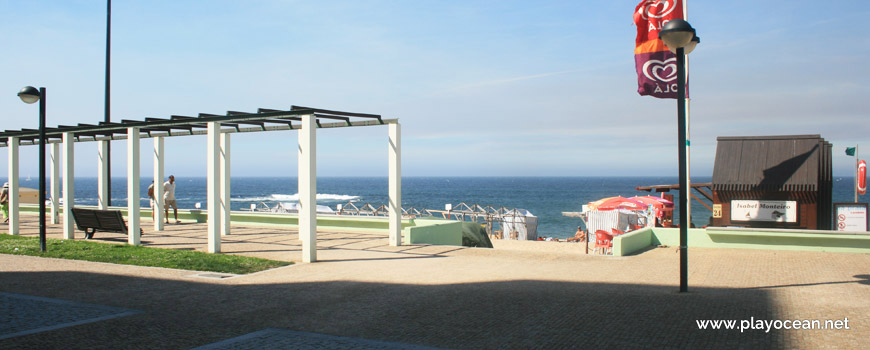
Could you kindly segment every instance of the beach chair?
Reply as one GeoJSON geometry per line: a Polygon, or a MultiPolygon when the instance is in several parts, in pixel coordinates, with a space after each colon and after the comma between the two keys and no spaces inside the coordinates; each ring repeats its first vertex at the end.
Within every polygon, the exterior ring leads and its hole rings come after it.
{"type": "Polygon", "coordinates": [[[605,231],[603,230],[597,230],[595,233],[596,241],[594,247],[596,254],[600,254],[597,252],[602,251],[602,254],[608,254],[612,246],[612,242],[613,236],[605,231]]]}

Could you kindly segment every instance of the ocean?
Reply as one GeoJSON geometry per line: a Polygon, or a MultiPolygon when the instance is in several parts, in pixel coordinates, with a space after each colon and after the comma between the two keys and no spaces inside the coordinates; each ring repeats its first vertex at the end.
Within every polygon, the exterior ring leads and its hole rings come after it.
{"type": "MultiPolygon", "coordinates": [[[[526,209],[538,218],[538,236],[566,238],[573,235],[580,223],[580,219],[561,216],[562,211],[580,211],[582,205],[605,197],[645,195],[650,193],[635,190],[635,187],[678,183],[678,177],[403,177],[402,182],[402,199],[404,208],[412,207],[443,210],[448,202],[455,207],[462,202],[487,206],[526,209]]],[[[317,177],[318,205],[326,205],[335,210],[336,205],[352,202],[358,207],[368,202],[376,206],[387,203],[388,182],[386,177],[317,177]]],[[[231,183],[231,210],[246,210],[262,201],[283,202],[294,202],[298,200],[296,177],[233,177],[231,183]]],[[[198,202],[204,207],[206,200],[206,177],[189,178],[176,176],[176,195],[180,209],[193,209],[198,202]]],[[[93,205],[97,203],[97,178],[77,178],[75,182],[76,204],[93,205]]],[[[852,202],[854,194],[852,177],[834,177],[833,202],[852,202]]],[[[126,206],[126,178],[112,178],[112,206],[126,206]]],[[[707,224],[712,212],[692,199],[692,222],[699,227],[707,224]]],[[[147,188],[151,179],[142,179],[140,200],[143,207],[148,207],[147,188]]],[[[22,178],[20,186],[38,188],[38,180],[22,178]]],[[[711,182],[711,177],[698,177],[691,179],[696,183],[711,182]]],[[[679,212],[677,207],[674,221],[678,223],[679,212]]],[[[671,191],[676,199],[679,191],[671,191]]]]}

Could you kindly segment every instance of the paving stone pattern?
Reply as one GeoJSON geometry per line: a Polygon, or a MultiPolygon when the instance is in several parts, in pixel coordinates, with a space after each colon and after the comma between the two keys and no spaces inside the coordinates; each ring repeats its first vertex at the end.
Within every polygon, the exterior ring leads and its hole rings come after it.
{"type": "Polygon", "coordinates": [[[110,319],[138,313],[138,311],[92,304],[79,303],[55,299],[36,297],[24,295],[0,292],[0,339],[8,338],[66,327],[110,319]]]}
{"type": "Polygon", "coordinates": [[[401,343],[369,340],[360,338],[344,337],[313,333],[276,329],[266,329],[257,332],[196,348],[194,350],[270,350],[287,349],[308,350],[320,349],[343,350],[381,350],[402,349],[415,350],[438,349],[434,348],[401,343]]]}

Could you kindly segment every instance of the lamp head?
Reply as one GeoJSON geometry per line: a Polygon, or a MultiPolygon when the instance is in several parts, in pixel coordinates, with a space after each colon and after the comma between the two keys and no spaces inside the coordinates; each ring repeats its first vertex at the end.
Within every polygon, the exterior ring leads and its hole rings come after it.
{"type": "Polygon", "coordinates": [[[696,36],[694,36],[690,42],[689,44],[684,47],[684,54],[687,55],[692,52],[695,48],[700,42],[700,38],[696,36]]]}
{"type": "Polygon", "coordinates": [[[22,101],[28,104],[32,104],[38,101],[41,97],[40,91],[31,86],[26,86],[20,90],[18,94],[17,94],[22,101]]]}
{"type": "Polygon", "coordinates": [[[681,19],[673,19],[664,25],[659,33],[659,37],[669,49],[671,51],[675,53],[678,48],[684,48],[689,45],[693,38],[696,37],[694,28],[687,22],[681,19]]]}

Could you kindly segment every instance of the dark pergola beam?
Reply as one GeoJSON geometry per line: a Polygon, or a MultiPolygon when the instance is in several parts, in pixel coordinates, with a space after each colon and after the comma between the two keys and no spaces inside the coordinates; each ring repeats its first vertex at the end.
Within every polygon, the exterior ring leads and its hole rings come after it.
{"type": "MultiPolygon", "coordinates": [[[[227,111],[226,116],[231,116],[246,115],[253,114],[253,113],[234,111],[227,111]]],[[[238,122],[240,123],[260,126],[263,131],[266,131],[264,123],[259,123],[251,121],[247,122],[238,122]]],[[[235,124],[236,131],[239,132],[240,130],[239,124],[235,124]]]]}
{"type": "Polygon", "coordinates": [[[341,120],[345,121],[348,126],[351,126],[350,117],[337,116],[318,114],[320,113],[315,113],[314,115],[318,118],[330,119],[337,120],[341,120]]]}
{"type": "Polygon", "coordinates": [[[381,120],[382,116],[374,114],[356,113],[350,112],[346,112],[330,110],[315,108],[299,106],[291,106],[291,111],[300,111],[309,110],[313,113],[318,113],[335,115],[342,116],[352,117],[369,118],[375,118],[381,120]]]}
{"type": "Polygon", "coordinates": [[[287,118],[289,119],[266,119],[262,120],[262,122],[269,123],[277,124],[281,124],[292,125],[292,123],[293,119],[291,119],[287,118]]]}
{"type": "MultiPolygon", "coordinates": [[[[239,124],[235,122],[220,122],[221,127],[222,126],[229,126],[235,128],[237,132],[240,128],[239,129],[239,124]]],[[[220,117],[225,117],[222,115],[210,114],[206,113],[199,113],[199,118],[220,117]]]]}
{"type": "Polygon", "coordinates": [[[254,125],[258,126],[264,131],[266,130],[265,123],[262,121],[243,121],[238,123],[245,124],[254,125]]]}
{"type": "MultiPolygon", "coordinates": [[[[262,121],[269,123],[286,124],[292,126],[292,121],[296,121],[301,122],[303,118],[299,117],[282,117],[274,119],[266,119],[262,121]]],[[[280,112],[280,110],[263,108],[258,108],[258,114],[269,113],[273,113],[280,112]]],[[[320,126],[318,122],[318,127],[320,126]]]]}
{"type": "MultiPolygon", "coordinates": [[[[183,125],[194,128],[207,128],[207,125],[197,121],[201,119],[201,118],[185,116],[173,115],[171,117],[172,122],[173,121],[180,121],[178,120],[191,121],[191,122],[187,123],[183,125]],[[192,122],[195,121],[196,121],[198,122],[192,122]]],[[[176,127],[171,127],[174,128],[176,127]]]]}
{"type": "MultiPolygon", "coordinates": [[[[151,138],[152,134],[151,133],[155,131],[165,132],[170,133],[172,132],[172,128],[166,127],[145,127],[141,129],[144,130],[151,138]]],[[[146,117],[145,120],[147,122],[165,122],[170,120],[168,119],[160,118],[146,117]]],[[[189,131],[191,130],[185,129],[183,129],[189,131]]]]}
{"type": "MultiPolygon", "coordinates": [[[[170,128],[175,129],[187,130],[191,136],[193,133],[193,128],[207,128],[207,124],[194,123],[186,123],[182,125],[176,126],[170,126],[170,128]]],[[[198,118],[186,116],[171,115],[171,121],[180,121],[197,120],[198,118]]]]}

